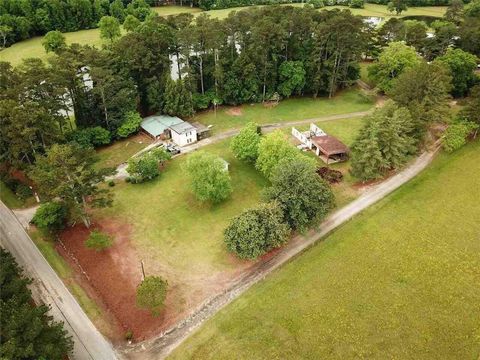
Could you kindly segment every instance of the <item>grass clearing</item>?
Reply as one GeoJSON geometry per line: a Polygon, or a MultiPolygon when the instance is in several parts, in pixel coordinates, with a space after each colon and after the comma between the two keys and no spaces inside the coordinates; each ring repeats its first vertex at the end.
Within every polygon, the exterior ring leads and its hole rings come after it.
{"type": "Polygon", "coordinates": [[[322,117],[332,115],[356,112],[369,110],[374,105],[362,96],[357,88],[343,91],[339,93],[331,99],[327,98],[292,98],[284,100],[274,107],[267,107],[262,104],[246,104],[235,107],[238,111],[237,115],[232,115],[231,111],[233,107],[221,107],[215,112],[211,110],[198,113],[194,116],[194,120],[202,123],[206,125],[213,125],[212,129],[213,133],[219,133],[231,128],[239,128],[248,122],[253,121],[259,124],[268,124],[322,117]]]}
{"type": "Polygon", "coordinates": [[[478,197],[472,195],[480,186],[480,142],[477,141],[450,155],[442,153],[427,170],[383,200],[340,228],[314,247],[251,289],[220,312],[187,340],[171,355],[170,359],[228,359],[234,353],[236,359],[269,358],[294,359],[326,358],[331,359],[359,358],[476,359],[480,351],[479,337],[480,295],[480,244],[478,236],[480,232],[478,197]]]}
{"type": "Polygon", "coordinates": [[[152,143],[152,139],[144,134],[140,133],[123,140],[119,140],[108,146],[97,149],[98,162],[96,164],[97,168],[106,167],[116,167],[125,162],[135,154],[143,149],[147,146],[152,143]]]}

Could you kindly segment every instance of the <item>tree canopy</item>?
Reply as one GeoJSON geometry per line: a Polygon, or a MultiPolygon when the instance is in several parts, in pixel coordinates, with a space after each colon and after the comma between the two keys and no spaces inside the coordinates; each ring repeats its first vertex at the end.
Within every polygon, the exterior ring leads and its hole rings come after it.
{"type": "Polygon", "coordinates": [[[195,196],[201,201],[210,201],[213,203],[218,203],[228,198],[233,191],[229,174],[224,161],[219,157],[213,154],[203,151],[198,151],[188,157],[184,167],[190,179],[190,185],[195,196]]]}
{"type": "Polygon", "coordinates": [[[159,315],[160,310],[163,308],[167,293],[168,284],[167,281],[158,276],[146,276],[144,280],[138,285],[136,292],[136,304],[141,308],[147,309],[151,311],[153,315],[159,315]]]}
{"type": "Polygon", "coordinates": [[[235,253],[238,257],[246,259],[254,259],[264,254],[272,249],[280,246],[288,241],[290,232],[288,226],[283,221],[283,215],[282,211],[277,203],[273,203],[261,204],[254,208],[248,209],[233,219],[230,224],[225,230],[224,235],[225,242],[229,251],[235,253]]]}
{"type": "Polygon", "coordinates": [[[238,159],[249,162],[254,163],[258,156],[258,149],[261,137],[258,124],[251,122],[246,124],[244,128],[232,139],[230,146],[233,152],[238,159]]]}
{"type": "Polygon", "coordinates": [[[316,166],[313,160],[302,156],[298,156],[292,159],[283,159],[275,168],[271,177],[271,186],[265,190],[265,198],[271,201],[276,201],[282,209],[285,221],[293,229],[305,230],[309,226],[323,219],[334,204],[334,196],[330,188],[329,184],[319,177],[316,173],[316,166]]]}
{"type": "Polygon", "coordinates": [[[0,358],[5,359],[41,359],[62,360],[73,351],[73,342],[64,329],[62,323],[53,321],[52,316],[48,315],[48,307],[44,305],[33,306],[31,292],[27,287],[32,281],[24,276],[21,269],[10,253],[0,247],[0,323],[2,336],[0,336],[0,358]]]}

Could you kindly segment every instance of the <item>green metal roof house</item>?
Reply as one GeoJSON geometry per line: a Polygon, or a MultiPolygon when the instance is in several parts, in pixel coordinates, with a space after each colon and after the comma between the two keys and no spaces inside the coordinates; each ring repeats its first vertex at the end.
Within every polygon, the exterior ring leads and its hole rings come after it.
{"type": "Polygon", "coordinates": [[[184,123],[184,121],[179,118],[166,115],[152,115],[144,118],[141,124],[141,128],[149,135],[155,139],[164,138],[169,138],[170,136],[167,130],[172,126],[184,123]]]}

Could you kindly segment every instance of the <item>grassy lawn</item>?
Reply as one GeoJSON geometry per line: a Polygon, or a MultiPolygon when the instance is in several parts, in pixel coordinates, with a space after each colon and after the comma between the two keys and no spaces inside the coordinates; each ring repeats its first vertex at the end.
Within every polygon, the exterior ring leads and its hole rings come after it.
{"type": "Polygon", "coordinates": [[[480,142],[476,141],[451,155],[441,154],[430,167],[416,178],[330,235],[323,241],[258,284],[211,319],[172,354],[171,359],[229,359],[233,353],[236,359],[350,359],[354,358],[387,359],[477,359],[480,352],[480,301],[480,241],[480,208],[473,190],[480,188],[480,142]]]}
{"type": "Polygon", "coordinates": [[[293,98],[281,101],[276,107],[266,107],[262,104],[245,104],[237,107],[241,115],[231,115],[232,107],[222,107],[218,109],[216,113],[212,110],[199,113],[193,119],[207,125],[213,125],[212,131],[216,133],[224,131],[228,129],[242,127],[246,122],[254,121],[259,124],[276,123],[320,117],[331,115],[363,111],[370,109],[373,104],[365,100],[359,93],[357,89],[352,89],[341,92],[332,99],[324,98],[293,98]]]}
{"type": "Polygon", "coordinates": [[[161,16],[165,16],[174,15],[182,13],[190,13],[195,14],[203,11],[199,8],[187,6],[167,5],[165,6],[154,7],[153,10],[161,16]]]}
{"type": "Polygon", "coordinates": [[[152,143],[152,139],[147,136],[139,133],[138,135],[132,136],[126,139],[117,141],[110,145],[97,150],[97,154],[99,159],[95,166],[100,167],[116,167],[125,162],[136,153],[152,143]]]}
{"type": "Polygon", "coordinates": [[[253,167],[234,158],[228,147],[229,141],[224,141],[204,148],[207,151],[218,154],[230,163],[230,173],[234,190],[231,198],[216,206],[201,203],[195,199],[189,188],[186,176],[183,172],[182,167],[188,155],[179,157],[171,161],[158,179],[144,184],[133,184],[120,183],[114,189],[115,197],[114,208],[97,211],[97,217],[113,217],[131,224],[133,228],[132,240],[134,245],[149,265],[161,273],[160,268],[166,266],[175,270],[176,276],[172,281],[178,281],[192,273],[206,275],[216,271],[232,269],[234,265],[228,255],[223,243],[223,231],[229,222],[230,218],[238,214],[244,209],[256,204],[260,198],[260,191],[265,185],[266,181],[253,167]]]}

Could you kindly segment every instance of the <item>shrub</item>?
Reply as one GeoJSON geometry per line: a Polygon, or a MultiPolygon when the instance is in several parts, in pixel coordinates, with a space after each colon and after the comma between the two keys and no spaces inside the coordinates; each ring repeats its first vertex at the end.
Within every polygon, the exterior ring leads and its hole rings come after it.
{"type": "Polygon", "coordinates": [[[88,238],[85,242],[85,246],[96,251],[100,251],[104,250],[108,248],[113,244],[113,240],[112,237],[107,234],[103,233],[98,230],[93,230],[90,234],[88,238]]]}
{"type": "Polygon", "coordinates": [[[331,169],[327,167],[321,167],[316,170],[317,174],[323,179],[330,183],[337,183],[343,180],[343,174],[339,171],[331,169]]]}
{"type": "Polygon", "coordinates": [[[117,130],[117,136],[121,138],[125,138],[131,135],[132,134],[137,132],[140,127],[142,120],[142,119],[138,113],[134,111],[130,111],[125,114],[124,119],[122,124],[117,130]]]}
{"type": "Polygon", "coordinates": [[[224,233],[224,240],[229,251],[233,252],[239,257],[243,259],[254,259],[264,254],[272,249],[280,246],[288,241],[290,231],[287,225],[283,221],[283,215],[281,210],[277,203],[269,203],[260,205],[255,208],[249,209],[233,219],[229,226],[226,229],[224,233]]]}
{"type": "Polygon", "coordinates": [[[111,133],[107,130],[98,126],[94,127],[82,129],[78,129],[71,132],[66,136],[69,141],[73,141],[77,143],[81,146],[87,148],[92,147],[96,147],[109,144],[111,141],[111,133]]]}
{"type": "Polygon", "coordinates": [[[33,194],[32,189],[28,186],[22,183],[20,183],[17,187],[15,193],[20,199],[24,200],[32,196],[33,194]]]}
{"type": "Polygon", "coordinates": [[[64,226],[67,215],[67,210],[63,203],[57,202],[48,202],[42,204],[37,210],[32,220],[32,223],[42,230],[57,231],[63,228],[64,226]]]}
{"type": "Polygon", "coordinates": [[[466,144],[466,138],[479,126],[474,123],[467,121],[460,120],[455,123],[451,124],[446,130],[442,139],[442,145],[444,149],[448,152],[452,152],[460,148],[466,144]]]}
{"type": "Polygon", "coordinates": [[[163,148],[158,148],[149,152],[138,157],[129,159],[128,164],[127,171],[131,176],[129,181],[132,183],[139,183],[145,181],[151,180],[156,177],[160,174],[159,165],[163,163],[171,158],[171,154],[163,148]]]}
{"type": "Polygon", "coordinates": [[[108,181],[108,186],[113,187],[115,186],[115,182],[113,180],[109,180],[111,181],[108,181]]]}
{"type": "Polygon", "coordinates": [[[136,292],[136,303],[138,307],[150,310],[156,317],[163,306],[166,297],[168,284],[167,281],[157,276],[148,276],[138,285],[136,292]]]}
{"type": "Polygon", "coordinates": [[[323,8],[325,5],[323,1],[324,0],[309,0],[308,3],[312,5],[315,9],[323,8]]]}
{"type": "Polygon", "coordinates": [[[352,8],[364,8],[364,0],[351,0],[350,5],[348,5],[352,8]]]}

